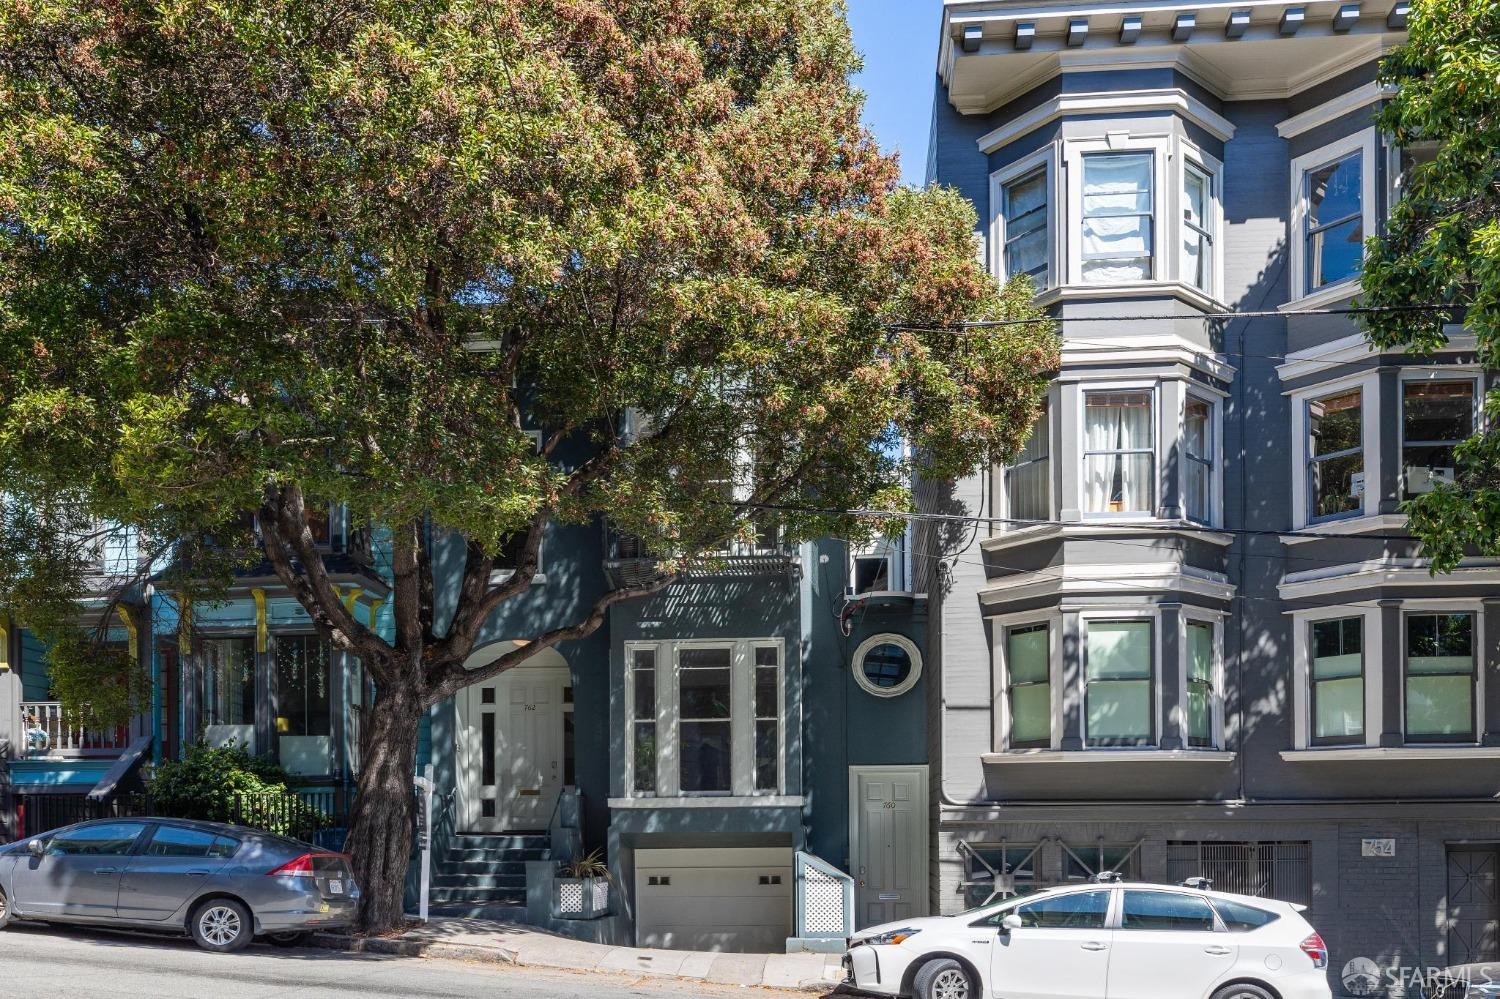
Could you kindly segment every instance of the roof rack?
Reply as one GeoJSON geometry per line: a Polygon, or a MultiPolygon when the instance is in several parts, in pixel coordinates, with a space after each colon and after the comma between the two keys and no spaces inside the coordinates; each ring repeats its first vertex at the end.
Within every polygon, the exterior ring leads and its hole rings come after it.
{"type": "Polygon", "coordinates": [[[1089,878],[1090,883],[1101,884],[1116,884],[1123,882],[1123,877],[1120,872],[1107,870],[1098,872],[1089,878]]]}
{"type": "Polygon", "coordinates": [[[1212,879],[1201,876],[1190,877],[1181,882],[1181,886],[1191,888],[1202,891],[1206,891],[1210,890],[1213,883],[1212,879]]]}

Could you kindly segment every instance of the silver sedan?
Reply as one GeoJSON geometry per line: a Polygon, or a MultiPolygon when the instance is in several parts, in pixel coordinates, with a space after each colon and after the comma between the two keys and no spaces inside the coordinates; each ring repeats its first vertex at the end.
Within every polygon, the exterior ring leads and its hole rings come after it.
{"type": "Polygon", "coordinates": [[[245,948],[258,935],[285,946],[301,941],[310,930],[345,927],[354,922],[359,894],[347,857],[306,843],[239,826],[164,818],[101,819],[65,827],[0,848],[0,930],[13,920],[106,925],[189,934],[203,949],[224,952],[245,948]]]}

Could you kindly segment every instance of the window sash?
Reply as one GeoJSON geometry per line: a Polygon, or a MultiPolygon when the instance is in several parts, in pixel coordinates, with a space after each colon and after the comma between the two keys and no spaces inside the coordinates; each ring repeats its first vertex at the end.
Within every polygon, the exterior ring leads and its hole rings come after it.
{"type": "Polygon", "coordinates": [[[1085,648],[1085,724],[1086,744],[1090,746],[1129,746],[1154,745],[1157,733],[1156,710],[1155,629],[1153,621],[1136,619],[1106,620],[1088,621],[1085,648]],[[1102,635],[1115,635],[1108,645],[1098,642],[1102,635]],[[1135,650],[1128,647],[1143,640],[1144,646],[1135,650]],[[1139,655],[1144,655],[1141,661],[1130,661],[1139,655]]]}
{"type": "Polygon", "coordinates": [[[1007,278],[1022,274],[1031,275],[1039,291],[1049,286],[1051,242],[1048,231],[1050,200],[1047,184],[1047,168],[1042,166],[1002,185],[1003,217],[1005,226],[1003,251],[1007,278]],[[1040,184],[1040,202],[1016,211],[1016,194],[1029,186],[1040,184]],[[1040,242],[1041,247],[1040,259],[1028,265],[1023,255],[1040,242]]]}
{"type": "Polygon", "coordinates": [[[1306,475],[1308,523],[1318,522],[1359,514],[1364,510],[1365,491],[1355,495],[1352,490],[1354,475],[1364,475],[1363,393],[1360,387],[1308,400],[1305,405],[1307,461],[1306,475]],[[1331,422],[1330,414],[1351,412],[1357,435],[1357,441],[1350,446],[1324,451],[1319,451],[1323,438],[1321,427],[1333,422],[1332,429],[1337,430],[1336,416],[1331,422]],[[1336,477],[1341,461],[1351,457],[1358,457],[1357,463],[1346,463],[1351,489],[1344,493],[1332,492],[1329,468],[1336,477]],[[1323,407],[1323,415],[1315,413],[1319,407],[1323,407]],[[1340,404],[1332,409],[1327,408],[1330,403],[1340,404]]]}
{"type": "Polygon", "coordinates": [[[1364,743],[1366,730],[1365,701],[1364,617],[1326,619],[1310,623],[1308,633],[1311,743],[1315,745],[1343,745],[1364,743]],[[1317,641],[1319,633],[1336,635],[1337,655],[1317,656],[1317,641]],[[1358,649],[1348,651],[1351,622],[1357,623],[1358,649]],[[1331,712],[1326,719],[1321,714],[1326,707],[1331,712]],[[1319,663],[1327,664],[1320,676],[1319,663]]]}
{"type": "Polygon", "coordinates": [[[1212,519],[1214,456],[1214,405],[1204,400],[1190,396],[1184,416],[1183,453],[1185,459],[1184,506],[1187,519],[1206,524],[1212,519]],[[1196,442],[1193,434],[1188,432],[1196,421],[1201,427],[1199,438],[1196,442]],[[1193,417],[1194,411],[1201,413],[1201,417],[1193,417]]]}
{"type": "Polygon", "coordinates": [[[1364,200],[1371,193],[1363,190],[1363,150],[1357,150],[1304,170],[1302,180],[1302,195],[1304,204],[1303,239],[1305,291],[1310,292],[1357,277],[1362,268],[1362,250],[1359,251],[1360,258],[1350,273],[1342,273],[1331,278],[1325,277],[1323,272],[1326,237],[1334,230],[1354,222],[1357,232],[1363,228],[1364,200]],[[1326,220],[1317,217],[1317,208],[1313,202],[1313,178],[1326,170],[1330,180],[1338,175],[1341,167],[1352,160],[1357,189],[1354,210],[1326,220]]]}
{"type": "Polygon", "coordinates": [[[1151,280],[1154,276],[1155,238],[1155,155],[1149,152],[1085,153],[1083,160],[1080,214],[1080,238],[1079,258],[1083,266],[1082,280],[1086,283],[1105,283],[1119,279],[1117,275],[1092,270],[1088,265],[1112,262],[1123,267],[1139,267],[1141,272],[1124,280],[1151,280]],[[1131,166],[1144,169],[1143,177],[1130,186],[1120,186],[1131,182],[1116,180],[1117,191],[1091,190],[1091,184],[1107,186],[1109,181],[1090,174],[1114,168],[1121,173],[1131,166]],[[1112,239],[1120,239],[1125,245],[1092,250],[1087,248],[1091,239],[1105,245],[1112,239]],[[1109,204],[1111,200],[1121,202],[1133,198],[1134,204],[1109,204]]]}
{"type": "Polygon", "coordinates": [[[1007,505],[1007,518],[1015,520],[1047,520],[1051,517],[1049,412],[1045,403],[1017,460],[1006,468],[1004,474],[1007,505]]]}
{"type": "Polygon", "coordinates": [[[1183,240],[1184,262],[1196,263],[1197,273],[1183,275],[1191,285],[1209,293],[1213,284],[1214,265],[1213,198],[1213,175],[1191,162],[1184,164],[1184,181],[1183,240]],[[1197,213],[1193,211],[1192,191],[1195,185],[1198,189],[1199,207],[1197,213]],[[1189,247],[1196,244],[1196,253],[1189,253],[1189,247]]]}
{"type": "Polygon", "coordinates": [[[1473,742],[1477,737],[1477,669],[1475,641],[1477,625],[1475,615],[1467,613],[1406,614],[1404,661],[1404,719],[1406,736],[1414,742],[1473,742]],[[1430,621],[1435,642],[1439,646],[1454,635],[1443,632],[1461,618],[1465,623],[1464,650],[1435,648],[1429,651],[1448,654],[1418,655],[1416,623],[1430,621]],[[1443,710],[1442,700],[1456,701],[1462,708],[1461,714],[1443,710]],[[1453,724],[1454,720],[1462,720],[1462,728],[1453,724]]]}
{"type": "Polygon", "coordinates": [[[1211,622],[1189,621],[1186,627],[1187,635],[1185,673],[1187,693],[1186,716],[1187,744],[1194,747],[1210,747],[1216,743],[1216,692],[1217,626],[1211,622]]]}
{"type": "MultiPolygon", "coordinates": [[[[1402,481],[1404,497],[1409,499],[1433,490],[1436,482],[1450,481],[1456,470],[1454,449],[1475,432],[1475,382],[1471,379],[1446,379],[1434,381],[1405,381],[1402,386],[1402,481]],[[1465,401],[1455,437],[1434,437],[1414,434],[1414,401],[1446,398],[1465,401]],[[1448,474],[1434,478],[1432,472],[1443,469],[1448,474]]],[[[1427,417],[1441,421],[1443,416],[1427,417]]]]}
{"type": "Polygon", "coordinates": [[[1155,509],[1157,485],[1154,400],[1151,390],[1087,391],[1084,398],[1083,485],[1084,513],[1151,515],[1155,509]],[[1126,420],[1131,413],[1145,413],[1143,423],[1126,420]],[[1101,419],[1091,420],[1091,411],[1101,419]]]}
{"type": "Polygon", "coordinates": [[[1016,626],[1006,630],[1007,695],[1010,715],[1009,748],[1045,748],[1051,746],[1052,724],[1051,671],[1051,631],[1049,623],[1016,626]]]}

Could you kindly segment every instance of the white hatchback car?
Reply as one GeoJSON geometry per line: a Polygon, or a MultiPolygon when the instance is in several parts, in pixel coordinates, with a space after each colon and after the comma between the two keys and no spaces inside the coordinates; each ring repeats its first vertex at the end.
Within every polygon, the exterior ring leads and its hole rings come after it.
{"type": "Polygon", "coordinates": [[[1192,881],[1180,886],[1111,882],[1053,888],[949,917],[916,918],[861,930],[851,941],[845,961],[849,985],[868,993],[924,999],[1332,999],[1325,971],[1329,954],[1320,936],[1299,913],[1306,907],[1274,900],[1210,891],[1206,882],[1192,881]]]}

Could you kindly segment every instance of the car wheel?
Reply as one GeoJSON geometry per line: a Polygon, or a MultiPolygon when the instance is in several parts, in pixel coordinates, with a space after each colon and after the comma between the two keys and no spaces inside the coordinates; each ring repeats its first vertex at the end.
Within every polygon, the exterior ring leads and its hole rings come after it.
{"type": "Polygon", "coordinates": [[[4,929],[8,925],[11,920],[11,916],[8,899],[3,889],[0,889],[0,929],[4,929]]]}
{"type": "Polygon", "coordinates": [[[1274,994],[1261,986],[1248,983],[1238,983],[1221,988],[1213,994],[1212,999],[1275,999],[1274,994]]]}
{"type": "Polygon", "coordinates": [[[920,968],[914,980],[914,991],[917,999],[979,999],[979,993],[968,973],[960,963],[951,959],[939,959],[928,962],[920,968]]]}
{"type": "Polygon", "coordinates": [[[198,908],[191,917],[190,930],[194,940],[203,949],[216,952],[228,952],[240,950],[251,942],[253,935],[253,924],[249,911],[243,904],[231,899],[212,899],[198,908]]]}
{"type": "Polygon", "coordinates": [[[267,939],[274,945],[280,947],[294,947],[304,945],[310,937],[310,933],[302,931],[289,931],[269,935],[267,939]]]}

